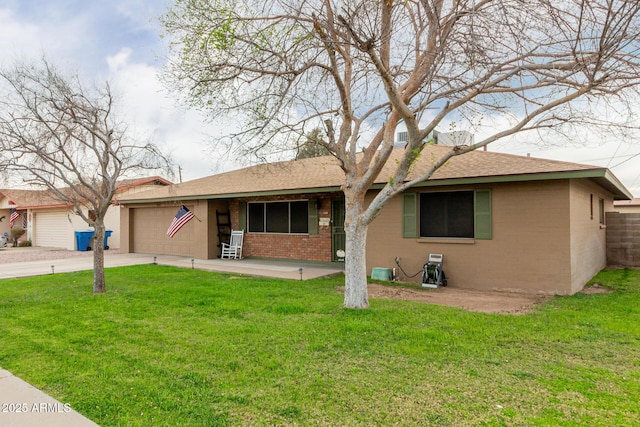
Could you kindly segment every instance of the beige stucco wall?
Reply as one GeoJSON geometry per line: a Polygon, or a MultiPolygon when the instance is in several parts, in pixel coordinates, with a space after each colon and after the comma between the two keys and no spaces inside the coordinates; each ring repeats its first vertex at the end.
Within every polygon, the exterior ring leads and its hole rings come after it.
{"type": "Polygon", "coordinates": [[[133,215],[131,215],[132,210],[131,206],[127,205],[122,208],[120,214],[120,248],[121,252],[126,253],[132,253],[132,238],[131,229],[132,227],[131,222],[133,219],[133,215]]]}
{"type": "Polygon", "coordinates": [[[5,216],[0,222],[0,235],[2,235],[6,232],[8,234],[10,230],[9,226],[10,208],[13,207],[8,204],[8,199],[0,194],[0,217],[5,216]]]}
{"type": "MultiPolygon", "coordinates": [[[[121,214],[125,209],[123,205],[111,205],[109,208],[105,217],[105,225],[107,230],[111,230],[112,233],[108,240],[109,247],[113,249],[122,247],[121,238],[122,233],[120,229],[121,219],[121,214]]],[[[156,184],[152,183],[147,183],[147,184],[131,187],[117,193],[115,198],[116,200],[120,197],[127,195],[138,193],[160,187],[156,184]]],[[[81,221],[80,217],[76,217],[79,222],[78,227],[85,226],[86,230],[86,223],[81,221]]],[[[83,228],[76,228],[77,231],[83,228]]]]}
{"type": "MultiPolygon", "coordinates": [[[[29,238],[33,239],[33,243],[36,247],[40,245],[36,238],[38,225],[37,217],[38,213],[58,213],[65,217],[56,224],[56,234],[61,236],[55,246],[71,250],[76,250],[75,231],[93,230],[79,215],[75,214],[73,209],[65,208],[55,208],[53,209],[38,209],[29,211],[32,219],[29,223],[29,238]]],[[[121,208],[116,206],[111,206],[108,210],[105,219],[105,225],[107,230],[112,230],[112,234],[108,239],[108,244],[111,249],[120,248],[120,214],[121,208]]],[[[86,215],[89,208],[83,208],[86,215]]]]}
{"type": "MultiPolygon", "coordinates": [[[[108,246],[112,249],[120,248],[120,215],[122,208],[119,206],[110,206],[105,216],[105,224],[106,230],[111,230],[112,234],[108,239],[108,246]]],[[[70,217],[72,221],[72,229],[76,231],[91,230],[92,228],[78,215],[71,214],[70,217]]],[[[89,208],[84,208],[84,212],[87,216],[89,208]]],[[[67,249],[75,249],[72,247],[67,249]]]]}
{"type": "MultiPolygon", "coordinates": [[[[59,247],[71,250],[76,250],[75,231],[82,231],[91,229],[85,221],[78,215],[74,213],[74,209],[57,207],[59,208],[33,209],[28,209],[28,221],[27,232],[21,240],[31,239],[34,245],[39,246],[36,237],[37,225],[37,217],[38,213],[58,213],[65,218],[57,222],[54,230],[55,234],[61,237],[55,242],[55,247],[59,247]]],[[[109,208],[105,217],[105,225],[107,230],[111,230],[112,233],[108,240],[108,244],[111,249],[121,248],[120,215],[124,210],[123,206],[113,206],[112,204],[109,208]]],[[[9,210],[12,206],[8,206],[8,200],[4,197],[0,197],[0,216],[5,215],[7,219],[0,221],[0,233],[9,232],[9,210]]],[[[132,194],[142,192],[159,186],[153,182],[147,184],[131,187],[118,193],[116,199],[124,195],[132,194]]],[[[84,207],[83,210],[86,215],[90,207],[84,207]]]]}
{"type": "Polygon", "coordinates": [[[131,205],[121,210],[120,224],[121,240],[121,251],[128,252],[175,255],[194,257],[198,259],[209,259],[214,258],[219,254],[217,234],[217,228],[215,212],[216,208],[222,210],[227,208],[225,201],[216,201],[199,200],[185,202],[185,206],[194,213],[197,218],[190,221],[171,238],[165,234],[180,206],[173,203],[162,203],[138,205],[131,205]]]}
{"type": "Polygon", "coordinates": [[[9,222],[10,214],[10,210],[9,208],[3,209],[0,204],[0,217],[4,216],[5,218],[0,221],[0,235],[3,235],[5,232],[8,233],[10,232],[9,222]]]}
{"type": "MultiPolygon", "coordinates": [[[[4,235],[6,233],[11,239],[10,234],[11,229],[9,226],[10,214],[11,210],[14,206],[9,204],[9,199],[1,195],[0,196],[0,217],[5,216],[0,222],[0,235],[4,235]]],[[[26,233],[20,238],[20,242],[29,239],[28,233],[26,233]]],[[[17,227],[22,227],[22,220],[18,220],[18,222],[14,225],[17,227]]]]}
{"type": "Polygon", "coordinates": [[[606,266],[606,226],[600,224],[599,211],[599,199],[604,200],[605,213],[613,210],[613,196],[591,181],[583,180],[570,180],[570,187],[571,249],[571,294],[580,291],[586,282],[592,278],[596,273],[606,266]]]}
{"type": "MultiPolygon", "coordinates": [[[[547,181],[493,184],[489,185],[413,189],[417,192],[492,189],[492,240],[402,238],[402,196],[396,197],[389,202],[370,226],[367,241],[367,268],[370,274],[373,267],[396,268],[394,259],[399,256],[403,268],[410,274],[420,272],[430,253],[441,253],[445,256],[444,267],[450,286],[466,288],[528,291],[558,294],[571,294],[576,292],[606,264],[605,229],[600,227],[599,220],[598,199],[605,199],[605,211],[613,210],[612,196],[599,186],[587,180],[557,180],[547,181]],[[593,219],[591,219],[591,195],[593,195],[593,219]]],[[[172,240],[164,234],[178,208],[174,203],[134,205],[121,210],[121,249],[125,252],[141,252],[132,242],[146,241],[145,252],[151,253],[190,256],[200,259],[215,258],[218,254],[215,209],[227,209],[226,201],[210,201],[200,200],[186,204],[202,221],[192,220],[172,240]]],[[[413,280],[419,282],[420,275],[413,280]]]]}
{"type": "MultiPolygon", "coordinates": [[[[580,232],[581,223],[570,227],[572,202],[578,212],[581,196],[585,189],[566,180],[538,182],[497,184],[483,187],[456,187],[449,190],[492,188],[492,216],[493,238],[489,240],[461,239],[407,239],[402,237],[402,225],[398,219],[402,217],[402,197],[397,197],[390,201],[371,225],[367,245],[367,266],[369,273],[373,267],[393,268],[395,256],[401,257],[401,264],[407,273],[412,274],[420,270],[430,253],[444,253],[444,268],[450,286],[481,289],[520,290],[533,290],[546,293],[569,294],[575,292],[579,282],[588,280],[602,266],[600,262],[591,268],[584,265],[604,253],[604,243],[601,249],[596,247],[598,243],[590,243],[586,249],[588,256],[582,255],[573,260],[572,245],[578,245],[592,238],[591,231],[580,232]]],[[[413,191],[434,191],[427,188],[413,191]]],[[[448,190],[440,187],[439,191],[448,190]]],[[[419,276],[414,281],[420,281],[419,276]]]]}

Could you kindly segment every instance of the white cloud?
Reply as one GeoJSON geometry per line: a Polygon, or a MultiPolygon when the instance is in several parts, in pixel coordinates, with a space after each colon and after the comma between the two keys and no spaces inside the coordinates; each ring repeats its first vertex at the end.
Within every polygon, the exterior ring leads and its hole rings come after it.
{"type": "Polygon", "coordinates": [[[75,66],[80,62],[74,57],[74,53],[81,49],[86,49],[86,41],[82,35],[88,33],[90,25],[85,16],[77,15],[64,20],[58,20],[51,15],[50,19],[30,20],[26,17],[17,14],[14,10],[0,9],[0,60],[0,64],[5,65],[14,61],[30,61],[45,56],[49,59],[54,60],[60,66],[75,66]]]}
{"type": "MultiPolygon", "coordinates": [[[[564,133],[549,131],[530,131],[504,138],[490,144],[487,149],[492,151],[579,163],[609,168],[616,176],[632,193],[640,196],[640,171],[637,166],[640,162],[640,134],[637,130],[611,127],[600,128],[581,126],[574,126],[565,128],[564,133]]],[[[457,130],[468,130],[473,133],[476,143],[516,124],[520,117],[506,113],[480,117],[476,122],[477,126],[464,128],[461,123],[444,122],[438,129],[447,132],[450,125],[455,126],[457,130]]],[[[606,103],[592,104],[592,118],[621,123],[634,119],[628,115],[633,113],[625,109],[622,104],[616,104],[614,99],[606,103]]]]}
{"type": "Polygon", "coordinates": [[[132,52],[133,51],[129,48],[124,47],[119,52],[112,56],[107,56],[107,63],[109,67],[109,73],[111,74],[116,73],[122,68],[126,66],[131,56],[132,52]]]}
{"type": "Polygon", "coordinates": [[[7,66],[16,61],[38,61],[43,55],[67,74],[79,73],[85,84],[101,84],[108,80],[119,97],[118,112],[127,122],[131,131],[139,138],[151,138],[166,151],[172,152],[176,164],[182,167],[184,181],[212,174],[216,166],[224,171],[237,166],[231,163],[222,164],[208,154],[207,136],[216,133],[216,129],[207,125],[200,114],[177,107],[157,78],[162,66],[156,59],[164,50],[156,28],[158,16],[164,12],[165,0],[121,0],[114,2],[88,2],[80,0],[61,2],[46,2],[21,0],[7,3],[0,7],[0,66],[7,66]]]}
{"type": "MultiPolygon", "coordinates": [[[[205,118],[195,111],[182,109],[176,105],[175,100],[168,95],[158,78],[159,71],[156,67],[142,63],[131,62],[131,49],[123,48],[114,55],[107,58],[110,71],[108,77],[121,101],[120,113],[131,126],[140,138],[151,136],[156,144],[171,154],[177,166],[181,166],[183,180],[189,180],[209,175],[220,170],[216,169],[218,157],[210,154],[208,149],[210,134],[215,133],[216,129],[205,124],[205,118]]],[[[221,170],[228,170],[237,165],[229,164],[221,170]]]]}

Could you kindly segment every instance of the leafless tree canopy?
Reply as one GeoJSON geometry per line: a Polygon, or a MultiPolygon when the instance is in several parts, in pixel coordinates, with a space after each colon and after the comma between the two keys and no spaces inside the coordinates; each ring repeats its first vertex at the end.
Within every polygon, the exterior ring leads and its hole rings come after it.
{"type": "Polygon", "coordinates": [[[499,115],[507,119],[494,134],[468,147],[454,149],[418,180],[423,180],[452,156],[462,154],[509,135],[534,129],[563,128],[573,125],[633,125],[628,119],[639,82],[640,2],[619,0],[399,0],[269,0],[265,1],[207,0],[179,0],[163,20],[172,41],[175,55],[164,77],[194,106],[211,111],[213,119],[231,114],[245,118],[246,127],[233,139],[236,146],[263,158],[277,147],[291,147],[300,136],[320,125],[325,132],[324,145],[340,162],[345,172],[345,195],[348,209],[350,200],[361,199],[389,157],[398,123],[406,127],[409,135],[406,155],[387,186],[370,206],[354,206],[353,214],[368,224],[387,199],[417,182],[405,183],[407,171],[421,152],[425,138],[443,121],[452,119],[464,127],[480,118],[499,115]],[[615,115],[604,117],[597,113],[604,106],[617,106],[615,115]]]}
{"type": "MultiPolygon", "coordinates": [[[[40,65],[19,64],[0,73],[0,171],[33,186],[47,188],[59,202],[72,206],[74,210],[82,219],[95,228],[98,242],[104,234],[104,218],[116,192],[118,180],[127,177],[128,172],[160,168],[167,161],[152,143],[133,141],[128,135],[126,125],[118,120],[114,112],[115,101],[109,85],[88,89],[82,85],[78,77],[65,77],[44,59],[40,65]],[[95,214],[90,216],[89,209],[95,214]]],[[[96,251],[96,257],[101,256],[102,251],[96,251]]]]}
{"type": "MultiPolygon", "coordinates": [[[[6,170],[18,175],[27,183],[50,189],[61,202],[91,204],[94,211],[106,210],[115,192],[116,182],[132,170],[160,167],[162,157],[153,144],[149,143],[140,144],[127,138],[127,127],[123,122],[118,122],[113,110],[114,98],[108,83],[102,87],[87,91],[81,84],[78,77],[66,78],[45,60],[43,64],[33,65],[20,64],[10,70],[0,72],[0,78],[3,96],[0,100],[0,142],[3,151],[0,165],[6,170]]],[[[89,218],[82,218],[90,223],[89,218]]]]}
{"type": "Polygon", "coordinates": [[[336,2],[275,0],[264,2],[206,1],[179,1],[165,20],[166,29],[175,37],[178,56],[168,71],[172,83],[185,90],[191,103],[220,115],[231,112],[245,115],[248,126],[244,132],[258,149],[289,131],[304,133],[304,128],[331,120],[331,126],[327,126],[329,148],[338,153],[366,146],[374,150],[385,144],[384,131],[401,120],[409,124],[423,118],[427,107],[437,113],[436,118],[409,131],[418,133],[418,142],[444,119],[457,112],[464,117],[508,112],[517,122],[505,133],[588,118],[588,101],[602,95],[624,97],[624,89],[635,88],[638,82],[638,3],[633,1],[540,1],[502,0],[410,1],[400,2],[365,0],[336,2]],[[583,95],[580,105],[564,106],[583,95]]]}

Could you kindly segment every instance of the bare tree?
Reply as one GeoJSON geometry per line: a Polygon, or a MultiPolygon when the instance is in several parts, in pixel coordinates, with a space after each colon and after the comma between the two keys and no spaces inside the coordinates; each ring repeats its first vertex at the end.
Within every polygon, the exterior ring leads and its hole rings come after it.
{"type": "Polygon", "coordinates": [[[48,189],[58,201],[65,204],[90,225],[94,227],[93,245],[94,275],[93,292],[105,292],[104,257],[105,216],[116,192],[118,180],[126,177],[128,172],[160,168],[167,161],[152,143],[142,143],[128,139],[126,125],[118,120],[114,112],[115,100],[108,83],[93,90],[87,90],[76,76],[67,78],[44,59],[40,65],[18,64],[11,69],[0,71],[0,149],[0,169],[22,178],[25,183],[48,189]]]}
{"type": "Polygon", "coordinates": [[[628,126],[629,100],[636,96],[639,80],[640,2],[627,0],[406,0],[278,0],[254,1],[220,0],[179,0],[162,21],[171,37],[175,55],[164,76],[192,105],[212,112],[212,119],[232,113],[247,120],[245,129],[232,136],[236,147],[262,157],[277,144],[285,145],[314,127],[323,126],[328,139],[322,143],[337,159],[346,176],[342,187],[346,203],[346,307],[368,307],[365,249],[368,226],[391,197],[428,178],[451,158],[517,133],[534,130],[556,129],[571,134],[575,126],[612,125],[628,126]],[[429,172],[409,182],[406,174],[419,157],[431,132],[446,120],[455,120],[461,130],[468,119],[498,115],[505,118],[490,136],[465,147],[453,147],[444,157],[434,160],[429,172]],[[397,125],[405,126],[409,138],[403,155],[386,185],[368,204],[365,195],[391,155],[397,125]],[[598,114],[598,109],[616,105],[620,121],[598,114]]]}

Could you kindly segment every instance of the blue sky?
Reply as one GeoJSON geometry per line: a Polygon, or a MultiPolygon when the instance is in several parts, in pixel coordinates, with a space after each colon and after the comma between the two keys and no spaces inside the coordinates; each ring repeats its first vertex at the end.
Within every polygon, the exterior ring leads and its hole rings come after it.
{"type": "MultiPolygon", "coordinates": [[[[202,116],[196,112],[180,109],[157,79],[165,60],[165,42],[160,36],[158,17],[164,13],[170,0],[115,0],[109,1],[79,0],[0,0],[0,67],[17,60],[36,60],[43,55],[69,73],[78,72],[84,79],[99,82],[109,80],[122,96],[122,108],[136,133],[142,136],[151,135],[157,144],[171,153],[177,165],[181,165],[183,180],[189,180],[238,167],[211,154],[208,148],[211,135],[220,134],[221,129],[205,124],[202,116]]],[[[640,196],[640,154],[640,145],[635,141],[625,141],[594,139],[587,135],[577,138],[572,145],[551,146],[535,141],[528,143],[498,142],[489,146],[489,150],[561,160],[585,163],[610,167],[619,179],[635,194],[640,196]]]]}
{"type": "Polygon", "coordinates": [[[165,41],[161,39],[158,17],[165,12],[166,0],[117,0],[113,1],[45,0],[0,0],[0,66],[9,65],[15,61],[36,61],[43,56],[67,73],[78,73],[85,83],[90,82],[102,83],[108,80],[121,97],[120,109],[136,134],[142,137],[151,136],[157,144],[172,155],[176,164],[181,166],[183,180],[190,180],[235,167],[210,155],[206,142],[209,135],[217,133],[215,127],[205,125],[202,117],[197,112],[180,109],[156,77],[165,62],[165,41]]]}
{"type": "Polygon", "coordinates": [[[89,75],[106,75],[110,72],[106,58],[115,55],[123,49],[129,49],[131,53],[129,59],[133,63],[142,63],[152,65],[161,65],[164,48],[159,36],[157,18],[164,10],[165,1],[92,1],[62,0],[48,1],[0,0],[0,31],[3,60],[12,56],[23,57],[39,56],[43,52],[60,65],[76,69],[89,75]]]}

